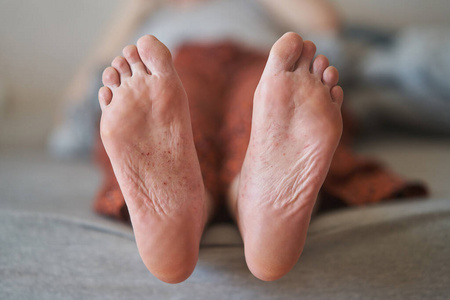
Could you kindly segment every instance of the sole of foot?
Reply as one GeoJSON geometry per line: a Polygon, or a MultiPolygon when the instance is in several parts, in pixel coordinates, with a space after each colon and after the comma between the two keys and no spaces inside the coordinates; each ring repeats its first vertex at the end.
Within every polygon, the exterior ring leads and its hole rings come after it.
{"type": "Polygon", "coordinates": [[[127,46],[123,51],[123,55],[114,59],[111,66],[106,69],[103,74],[104,87],[99,90],[99,99],[102,110],[100,130],[102,140],[114,170],[129,211],[140,256],[149,271],[161,280],[170,283],[178,283],[188,278],[194,269],[197,261],[200,241],[207,218],[206,197],[199,164],[193,140],[187,96],[174,68],[169,50],[153,36],[144,36],[134,45],[127,46]]]}
{"type": "Polygon", "coordinates": [[[329,65],[327,58],[321,55],[314,59],[316,48],[311,41],[303,41],[300,36],[294,33],[287,33],[274,44],[259,84],[255,93],[251,137],[240,176],[237,201],[235,209],[237,221],[244,241],[246,261],[251,272],[259,279],[269,281],[279,279],[291,270],[298,260],[303,250],[312,211],[319,191],[328,172],[333,155],[342,134],[341,106],[343,101],[343,90],[338,84],[338,71],[329,65]]]}

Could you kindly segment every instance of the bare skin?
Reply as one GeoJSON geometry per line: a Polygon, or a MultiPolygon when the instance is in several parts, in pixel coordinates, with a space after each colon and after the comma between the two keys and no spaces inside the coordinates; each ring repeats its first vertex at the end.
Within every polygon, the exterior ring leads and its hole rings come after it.
{"type": "Polygon", "coordinates": [[[190,276],[197,262],[200,240],[205,225],[208,218],[208,197],[203,185],[200,168],[193,140],[187,97],[173,65],[169,50],[153,36],[144,36],[138,41],[137,46],[131,45],[122,50],[124,57],[117,57],[103,73],[103,86],[99,92],[99,99],[102,110],[101,125],[101,137],[128,207],[139,252],[143,261],[151,273],[163,281],[170,283],[177,283],[183,281],[190,276]]]}
{"type": "Polygon", "coordinates": [[[340,31],[341,23],[335,7],[332,2],[325,0],[280,0],[276,1],[270,0],[258,0],[277,24],[286,29],[293,30],[302,34],[323,34],[332,35],[336,34],[340,31]]]}
{"type": "MultiPolygon", "coordinates": [[[[135,45],[127,46],[123,51],[124,57],[117,57],[103,73],[103,86],[98,93],[102,110],[101,137],[128,206],[139,252],[147,268],[157,277],[165,282],[176,283],[185,280],[192,272],[197,262],[200,238],[211,211],[211,202],[204,188],[193,140],[186,94],[175,70],[168,49],[153,36],[145,36],[135,45]]],[[[267,65],[255,94],[251,139],[240,177],[233,185],[235,189],[230,205],[238,223],[244,240],[247,263],[253,274],[263,280],[275,280],[287,273],[297,261],[302,251],[314,202],[325,177],[342,131],[341,109],[343,90],[337,85],[338,73],[336,69],[328,66],[328,59],[319,55],[312,64],[316,46],[310,42],[304,42],[297,34],[287,33],[273,46],[267,65]]]]}
{"type": "Polygon", "coordinates": [[[343,90],[337,85],[338,79],[338,71],[330,66],[325,56],[318,56],[314,61],[315,45],[309,41],[304,42],[300,36],[294,33],[287,33],[275,43],[255,94],[253,113],[251,138],[240,176],[232,185],[230,206],[235,215],[244,241],[246,261],[252,273],[258,278],[268,281],[276,280],[286,274],[296,263],[303,249],[311,215],[319,190],[323,183],[342,132],[341,106],[343,99],[343,90]]]}

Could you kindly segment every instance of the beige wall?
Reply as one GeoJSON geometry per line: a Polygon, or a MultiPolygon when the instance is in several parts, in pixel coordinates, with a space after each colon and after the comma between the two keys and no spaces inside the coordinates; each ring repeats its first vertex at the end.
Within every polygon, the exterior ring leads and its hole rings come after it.
{"type": "MultiPolygon", "coordinates": [[[[7,86],[8,100],[5,107],[0,103],[0,147],[9,144],[27,144],[42,143],[52,123],[52,119],[58,105],[59,96],[79,63],[100,33],[102,24],[107,20],[118,0],[0,0],[0,82],[7,86]]],[[[393,28],[413,23],[449,22],[450,8],[449,0],[334,0],[347,21],[381,26],[385,28],[393,28]]]]}
{"type": "Polygon", "coordinates": [[[0,80],[7,89],[8,100],[0,114],[0,146],[7,144],[25,144],[44,143],[44,138],[50,126],[57,107],[59,95],[79,63],[86,54],[90,46],[100,33],[101,27],[109,17],[117,1],[110,0],[0,0],[0,80]]]}

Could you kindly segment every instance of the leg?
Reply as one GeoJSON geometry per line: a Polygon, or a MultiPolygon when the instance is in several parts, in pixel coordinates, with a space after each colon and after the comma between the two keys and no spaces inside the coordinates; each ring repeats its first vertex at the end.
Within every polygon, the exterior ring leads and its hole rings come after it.
{"type": "Polygon", "coordinates": [[[336,68],[328,67],[328,60],[323,56],[318,56],[312,64],[316,46],[310,42],[304,42],[297,34],[287,33],[273,47],[254,97],[252,125],[250,141],[240,175],[235,209],[237,221],[244,241],[247,264],[254,275],[263,280],[274,280],[280,278],[292,268],[302,252],[311,215],[317,195],[327,173],[342,132],[342,122],[340,110],[343,98],[342,89],[337,85],[338,75],[336,68]]]}
{"type": "Polygon", "coordinates": [[[337,34],[341,29],[341,22],[337,11],[332,2],[325,0],[295,0],[297,1],[285,0],[274,1],[268,0],[259,0],[276,21],[285,28],[298,31],[305,35],[330,34],[337,34]]]}
{"type": "Polygon", "coordinates": [[[200,240],[207,218],[207,198],[194,145],[186,93],[173,66],[169,50],[154,37],[146,36],[138,40],[138,46],[129,46],[124,49],[124,57],[119,57],[114,60],[111,67],[106,69],[103,76],[104,87],[99,90],[99,99],[102,110],[101,127],[101,136],[129,210],[139,252],[147,268],[161,280],[172,283],[183,281],[191,274],[197,261],[200,240]]]}

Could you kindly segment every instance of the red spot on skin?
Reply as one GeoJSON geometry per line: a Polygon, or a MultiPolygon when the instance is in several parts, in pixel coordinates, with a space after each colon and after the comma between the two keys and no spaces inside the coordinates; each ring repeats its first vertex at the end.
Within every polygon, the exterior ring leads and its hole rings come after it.
{"type": "Polygon", "coordinates": [[[171,154],[171,151],[169,149],[168,153],[171,154]]]}
{"type": "Polygon", "coordinates": [[[164,185],[167,185],[167,182],[163,182],[164,185]]]}
{"type": "Polygon", "coordinates": [[[287,155],[285,154],[287,153],[283,153],[283,156],[287,155]]]}
{"type": "Polygon", "coordinates": [[[151,154],[149,152],[145,155],[149,156],[151,154]]]}

